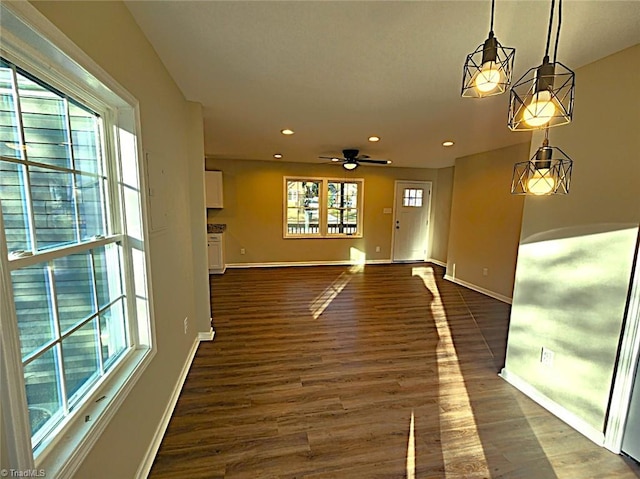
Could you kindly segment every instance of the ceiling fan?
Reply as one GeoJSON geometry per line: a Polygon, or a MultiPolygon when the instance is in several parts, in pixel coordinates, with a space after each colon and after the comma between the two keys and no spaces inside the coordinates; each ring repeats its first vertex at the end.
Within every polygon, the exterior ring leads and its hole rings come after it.
{"type": "Polygon", "coordinates": [[[391,160],[376,159],[372,159],[367,155],[363,155],[359,156],[359,150],[355,149],[343,149],[343,158],[337,157],[332,157],[320,156],[321,159],[329,159],[334,162],[342,162],[342,165],[345,169],[350,170],[357,168],[360,163],[383,164],[391,164],[391,160]]]}

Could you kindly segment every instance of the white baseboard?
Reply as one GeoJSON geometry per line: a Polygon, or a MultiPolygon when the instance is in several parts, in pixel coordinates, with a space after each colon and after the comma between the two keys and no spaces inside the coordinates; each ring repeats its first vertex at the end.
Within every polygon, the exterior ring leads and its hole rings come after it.
{"type": "MultiPolygon", "coordinates": [[[[230,263],[225,266],[229,269],[250,268],[277,267],[286,267],[309,266],[351,266],[357,264],[352,261],[348,260],[341,260],[337,261],[317,261],[295,262],[274,262],[252,263],[230,263]]],[[[366,260],[364,264],[390,264],[393,262],[389,259],[381,259],[377,260],[366,260]]]]}
{"type": "Polygon", "coordinates": [[[510,384],[541,406],[546,409],[571,427],[598,445],[603,447],[605,440],[604,432],[600,431],[592,426],[576,415],[543,394],[521,378],[503,368],[499,375],[510,384]]]}
{"type": "Polygon", "coordinates": [[[508,304],[512,304],[512,298],[503,295],[486,289],[471,283],[453,277],[445,273],[444,279],[468,288],[493,298],[508,304]]]}
{"type": "Polygon", "coordinates": [[[213,340],[215,336],[215,332],[211,326],[210,331],[206,332],[199,332],[197,337],[199,341],[211,341],[213,340]]]}
{"type": "Polygon", "coordinates": [[[427,261],[446,268],[447,264],[448,263],[444,262],[431,258],[427,260],[427,261]]]}
{"type": "Polygon", "coordinates": [[[197,349],[201,341],[206,341],[213,340],[215,333],[212,328],[207,332],[199,332],[189,352],[180,374],[171,395],[154,435],[153,439],[148,448],[144,458],[138,469],[135,477],[138,479],[146,479],[149,474],[168,425],[194,358],[197,349]]]}

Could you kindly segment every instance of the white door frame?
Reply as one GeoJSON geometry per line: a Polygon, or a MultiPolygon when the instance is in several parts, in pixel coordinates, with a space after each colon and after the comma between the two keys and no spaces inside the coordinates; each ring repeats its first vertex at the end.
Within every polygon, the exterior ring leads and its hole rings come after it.
{"type": "Polygon", "coordinates": [[[396,237],[396,224],[398,211],[397,210],[397,200],[399,188],[399,185],[403,183],[414,183],[424,184],[426,189],[427,184],[430,192],[429,199],[429,204],[427,214],[427,218],[428,222],[427,226],[426,237],[427,246],[425,254],[424,261],[427,261],[430,256],[431,242],[430,240],[431,236],[431,212],[433,192],[433,182],[429,180],[413,180],[408,179],[404,180],[395,180],[394,186],[393,209],[392,234],[391,253],[391,262],[403,262],[394,258],[396,237]]]}
{"type": "MultiPolygon", "coordinates": [[[[619,353],[615,371],[614,379],[609,406],[609,412],[605,428],[604,447],[615,453],[620,453],[625,426],[633,389],[636,367],[640,354],[640,233],[636,247],[635,263],[632,274],[629,301],[622,329],[619,353]]],[[[639,383],[634,387],[640,387],[639,383]]]]}

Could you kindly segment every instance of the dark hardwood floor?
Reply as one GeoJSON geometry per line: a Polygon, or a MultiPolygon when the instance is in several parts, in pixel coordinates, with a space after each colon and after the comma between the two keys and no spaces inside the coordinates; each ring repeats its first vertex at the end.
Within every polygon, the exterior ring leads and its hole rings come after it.
{"type": "Polygon", "coordinates": [[[201,343],[149,477],[153,479],[198,478],[366,479],[371,478],[568,478],[640,478],[638,465],[597,446],[507,384],[497,374],[504,362],[510,306],[444,280],[442,267],[423,263],[366,266],[362,269],[332,266],[227,270],[226,275],[210,277],[216,340],[201,343]]]}

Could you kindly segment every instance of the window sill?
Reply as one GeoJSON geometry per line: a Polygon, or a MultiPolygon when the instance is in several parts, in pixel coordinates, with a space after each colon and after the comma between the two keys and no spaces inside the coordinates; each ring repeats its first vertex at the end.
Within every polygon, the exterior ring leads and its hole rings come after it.
{"type": "Polygon", "coordinates": [[[73,413],[73,418],[64,425],[59,432],[53,435],[54,439],[49,443],[38,447],[34,452],[36,469],[41,469],[45,471],[47,476],[62,479],[71,478],[80,466],[106,427],[152,360],[156,350],[152,348],[135,350],[129,353],[106,380],[97,387],[91,398],[83,406],[73,413]]]}

